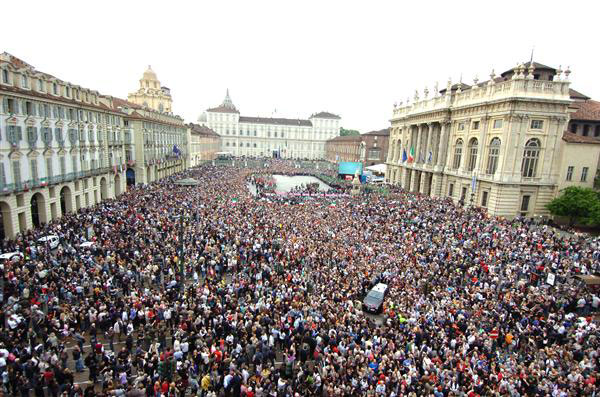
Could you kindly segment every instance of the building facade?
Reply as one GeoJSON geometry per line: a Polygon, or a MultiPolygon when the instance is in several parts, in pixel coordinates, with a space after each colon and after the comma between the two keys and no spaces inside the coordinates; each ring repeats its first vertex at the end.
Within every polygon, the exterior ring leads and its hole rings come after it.
{"type": "MultiPolygon", "coordinates": [[[[445,90],[434,90],[431,98],[426,88],[422,97],[415,93],[414,101],[394,108],[389,149],[387,180],[413,192],[440,197],[450,197],[456,202],[483,207],[491,214],[505,216],[526,216],[549,215],[545,207],[565,184],[561,177],[564,167],[576,156],[584,155],[593,163],[598,161],[598,145],[574,141],[567,131],[569,119],[570,95],[570,70],[562,71],[536,63],[526,63],[497,76],[492,72],[488,81],[479,83],[476,78],[472,86],[461,83],[453,85],[449,81],[445,90]]],[[[594,178],[586,178],[581,185],[592,186],[594,178]]]]}
{"type": "Polygon", "coordinates": [[[385,163],[388,152],[389,132],[389,128],[381,130],[373,131],[361,135],[347,136],[339,136],[327,141],[325,145],[325,154],[326,160],[333,162],[362,162],[364,167],[378,164],[385,163]]]}
{"type": "Polygon", "coordinates": [[[12,238],[18,233],[84,207],[95,205],[102,200],[118,196],[125,188],[124,166],[125,156],[123,141],[123,116],[113,105],[111,99],[102,96],[96,91],[84,88],[39,71],[25,62],[7,53],[0,54],[0,203],[1,220],[0,225],[0,238],[12,238]]]}
{"type": "Polygon", "coordinates": [[[138,90],[128,95],[128,101],[141,106],[152,109],[161,113],[172,113],[172,100],[169,88],[162,86],[160,82],[157,78],[156,74],[149,65],[148,68],[143,75],[139,82],[140,86],[138,90]]]}
{"type": "Polygon", "coordinates": [[[216,154],[221,150],[221,137],[208,127],[192,123],[187,124],[188,130],[188,150],[190,161],[190,167],[194,167],[200,165],[207,160],[213,160],[216,158],[216,154]]]}
{"type": "Polygon", "coordinates": [[[125,148],[125,156],[127,165],[126,174],[128,185],[147,184],[181,171],[189,167],[188,138],[187,127],[181,117],[170,113],[162,112],[113,97],[113,102],[123,118],[126,133],[125,148]]]}
{"type": "Polygon", "coordinates": [[[227,90],[225,99],[220,106],[209,109],[198,120],[199,124],[207,126],[218,134],[222,139],[222,151],[230,152],[233,156],[276,157],[295,159],[325,159],[325,141],[339,135],[341,118],[337,115],[326,112],[321,112],[314,114],[308,119],[294,119],[240,116],[240,113],[234,105],[227,90]]]}

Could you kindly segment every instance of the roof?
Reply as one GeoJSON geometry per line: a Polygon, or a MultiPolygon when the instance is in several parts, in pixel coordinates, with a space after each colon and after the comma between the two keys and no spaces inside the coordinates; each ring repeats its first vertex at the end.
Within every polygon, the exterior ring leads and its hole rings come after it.
{"type": "Polygon", "coordinates": [[[319,112],[319,113],[312,114],[310,118],[317,118],[336,119],[341,119],[341,117],[337,115],[327,112],[319,112]]]}
{"type": "Polygon", "coordinates": [[[134,103],[127,100],[115,97],[112,97],[114,106],[117,107],[126,107],[134,109],[143,109],[143,106],[134,103]]]}
{"type": "Polygon", "coordinates": [[[600,121],[600,102],[589,99],[591,100],[573,102],[570,107],[577,110],[570,116],[571,120],[600,121]]]}
{"type": "MultiPolygon", "coordinates": [[[[538,70],[539,69],[543,69],[552,71],[556,71],[556,69],[543,64],[541,64],[537,62],[533,62],[534,69],[538,70]]],[[[519,63],[519,65],[512,68],[502,73],[501,76],[505,77],[505,75],[513,73],[520,65],[519,63]]],[[[526,62],[522,65],[524,65],[525,69],[528,69],[531,63],[530,62],[526,62]]]]}
{"type": "Polygon", "coordinates": [[[333,138],[328,140],[328,142],[337,142],[350,141],[348,142],[354,141],[358,142],[362,139],[360,135],[348,135],[344,136],[337,136],[333,138]]]}
{"type": "Polygon", "coordinates": [[[566,131],[565,131],[562,138],[565,142],[569,143],[584,144],[600,144],[600,140],[592,137],[579,135],[566,131]]]}
{"type": "Polygon", "coordinates": [[[587,100],[591,98],[571,88],[569,88],[569,94],[571,99],[580,99],[587,100]]]}
{"type": "Polygon", "coordinates": [[[207,109],[207,112],[228,113],[240,113],[237,109],[228,107],[221,105],[220,106],[213,108],[207,109]]]}
{"type": "Polygon", "coordinates": [[[362,135],[370,135],[385,136],[389,136],[390,133],[389,128],[384,128],[386,129],[371,131],[364,134],[362,135]]]}
{"type": "MultiPolygon", "coordinates": [[[[454,91],[458,89],[460,85],[461,90],[465,90],[471,88],[471,86],[467,84],[460,82],[461,83],[453,84],[451,87],[451,91],[454,91]]],[[[445,88],[441,90],[440,89],[439,93],[442,94],[446,92],[448,90],[445,88]]],[[[483,84],[482,82],[481,84],[483,84]]]]}
{"type": "Polygon", "coordinates": [[[188,126],[193,134],[206,135],[212,136],[219,137],[219,136],[215,131],[210,128],[205,126],[192,123],[189,123],[188,126]]]}
{"type": "Polygon", "coordinates": [[[300,119],[273,118],[258,117],[240,116],[239,118],[239,122],[262,124],[286,125],[295,126],[307,126],[309,127],[313,125],[310,120],[300,119]]]}

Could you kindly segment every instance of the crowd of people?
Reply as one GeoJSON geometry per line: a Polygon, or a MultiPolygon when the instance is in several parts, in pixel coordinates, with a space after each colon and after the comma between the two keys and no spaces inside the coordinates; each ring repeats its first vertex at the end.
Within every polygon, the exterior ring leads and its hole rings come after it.
{"type": "MultiPolygon", "coordinates": [[[[340,196],[334,206],[327,197],[313,199],[310,205],[284,205],[259,199],[248,191],[247,177],[259,170],[206,165],[146,186],[133,188],[119,197],[79,211],[2,243],[2,252],[22,252],[24,258],[2,264],[3,300],[0,368],[3,394],[14,396],[276,396],[593,396],[598,394],[598,332],[596,318],[600,299],[574,282],[574,276],[598,272],[599,242],[582,235],[566,235],[521,219],[508,220],[489,216],[484,211],[457,207],[450,200],[425,197],[393,189],[389,195],[340,196]],[[360,303],[375,276],[389,285],[382,315],[363,314],[360,303]],[[59,235],[60,245],[54,250],[36,241],[43,235],[59,235]],[[176,186],[173,181],[186,177],[198,179],[200,186],[176,186]],[[545,282],[554,274],[554,285],[545,282]]],[[[284,161],[276,161],[268,169],[274,174],[290,170],[284,161]]]]}

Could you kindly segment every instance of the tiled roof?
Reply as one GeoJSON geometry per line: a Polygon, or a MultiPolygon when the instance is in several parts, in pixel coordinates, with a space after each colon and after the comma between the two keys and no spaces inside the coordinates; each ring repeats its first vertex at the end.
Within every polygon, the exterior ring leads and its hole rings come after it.
{"type": "Polygon", "coordinates": [[[350,142],[354,141],[358,142],[362,139],[360,135],[348,135],[344,136],[337,136],[327,141],[330,142],[350,142]]]}
{"type": "Polygon", "coordinates": [[[192,123],[189,123],[188,126],[191,130],[191,132],[199,135],[203,135],[219,137],[219,135],[211,129],[210,128],[205,126],[192,123]]]}
{"type": "Polygon", "coordinates": [[[569,94],[571,99],[580,99],[587,100],[591,98],[571,88],[569,88],[569,94]]]}
{"type": "Polygon", "coordinates": [[[297,119],[275,118],[252,117],[244,116],[239,116],[239,122],[262,124],[286,125],[293,126],[312,126],[311,120],[297,119]]]}
{"type": "Polygon", "coordinates": [[[13,86],[0,84],[0,92],[6,91],[7,92],[35,97],[48,100],[53,101],[61,102],[68,105],[76,107],[82,107],[93,108],[98,109],[104,111],[115,111],[115,109],[111,109],[107,107],[99,101],[97,105],[91,103],[87,103],[83,101],[79,101],[69,98],[62,96],[57,96],[47,93],[43,93],[32,89],[26,90],[13,86]]]}
{"type": "Polygon", "coordinates": [[[314,114],[309,118],[317,118],[336,119],[341,119],[341,117],[337,115],[327,112],[320,112],[315,114],[314,114]]]}
{"type": "MultiPolygon", "coordinates": [[[[537,62],[533,62],[534,67],[537,71],[537,69],[542,69],[556,71],[556,69],[537,62]]],[[[505,77],[505,75],[513,73],[517,68],[519,66],[516,66],[502,73],[501,76],[505,77]]],[[[523,64],[526,70],[526,74],[531,62],[526,62],[523,64]]]]}
{"type": "Polygon", "coordinates": [[[237,109],[224,106],[220,105],[222,106],[220,106],[213,108],[207,109],[207,112],[228,113],[240,113],[237,109]]]}
{"type": "Polygon", "coordinates": [[[571,108],[578,109],[570,115],[571,120],[599,121],[600,121],[600,102],[592,100],[587,100],[585,101],[576,101],[571,104],[571,108]]]}
{"type": "Polygon", "coordinates": [[[579,135],[566,131],[564,131],[562,139],[566,142],[570,143],[591,144],[600,144],[600,140],[592,137],[579,135]]]}
{"type": "Polygon", "coordinates": [[[365,135],[370,135],[385,136],[389,136],[390,133],[389,128],[384,128],[386,129],[371,131],[364,134],[365,135]]]}

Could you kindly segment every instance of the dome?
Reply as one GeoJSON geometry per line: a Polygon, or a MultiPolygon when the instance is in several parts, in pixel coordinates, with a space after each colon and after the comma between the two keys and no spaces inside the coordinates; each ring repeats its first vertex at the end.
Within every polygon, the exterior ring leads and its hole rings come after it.
{"type": "Polygon", "coordinates": [[[199,123],[206,122],[207,122],[207,116],[206,112],[203,112],[198,118],[197,120],[199,123]]]}
{"type": "Polygon", "coordinates": [[[143,80],[157,80],[157,78],[156,73],[152,70],[150,65],[149,65],[147,70],[144,72],[143,76],[143,80]]]}

